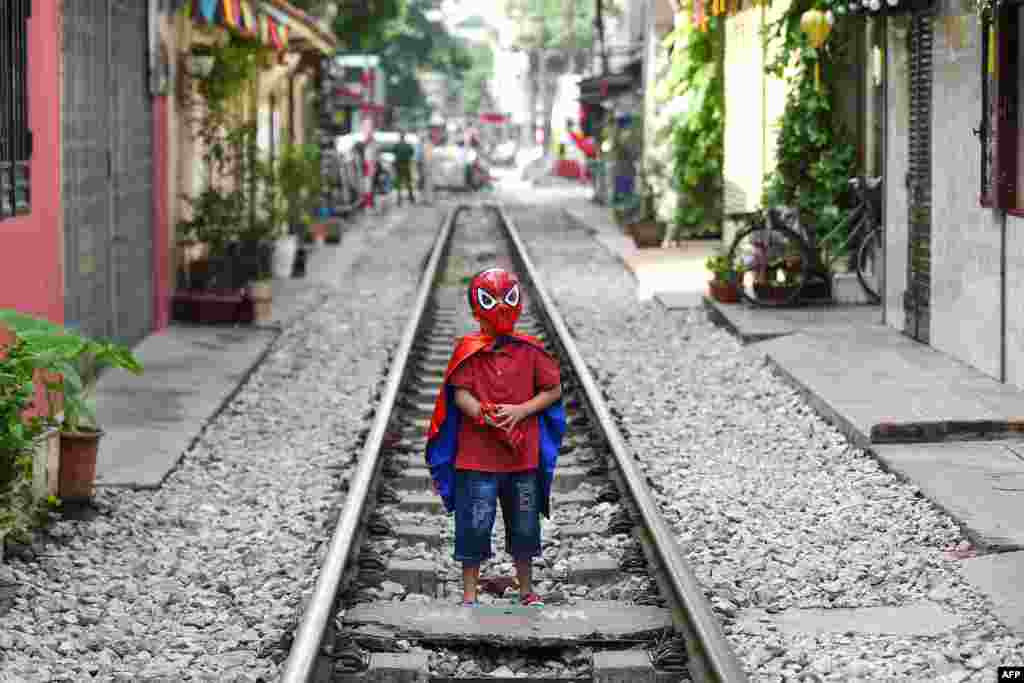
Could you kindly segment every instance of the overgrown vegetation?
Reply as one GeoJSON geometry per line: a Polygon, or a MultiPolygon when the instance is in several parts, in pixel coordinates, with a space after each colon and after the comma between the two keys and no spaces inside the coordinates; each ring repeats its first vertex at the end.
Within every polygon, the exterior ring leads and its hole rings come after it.
{"type": "Polygon", "coordinates": [[[665,39],[665,44],[672,52],[668,76],[663,83],[659,98],[669,104],[670,125],[665,134],[672,147],[672,183],[679,195],[675,218],[675,236],[684,238],[713,234],[719,231],[722,208],[725,104],[723,62],[725,16],[708,18],[706,30],[697,29],[685,20],[665,39]]]}
{"type": "Polygon", "coordinates": [[[835,30],[821,49],[814,49],[799,26],[803,12],[813,8],[828,12],[833,6],[820,0],[795,0],[780,19],[768,28],[769,36],[778,46],[777,58],[768,68],[768,73],[787,80],[789,91],[779,129],[776,169],[766,177],[763,201],[766,206],[785,205],[796,208],[803,225],[814,225],[817,237],[825,235],[839,223],[848,194],[848,179],[856,173],[856,147],[833,111],[834,95],[833,90],[835,58],[844,47],[839,41],[835,30]],[[821,70],[820,86],[816,84],[815,73],[816,64],[821,70]]]}

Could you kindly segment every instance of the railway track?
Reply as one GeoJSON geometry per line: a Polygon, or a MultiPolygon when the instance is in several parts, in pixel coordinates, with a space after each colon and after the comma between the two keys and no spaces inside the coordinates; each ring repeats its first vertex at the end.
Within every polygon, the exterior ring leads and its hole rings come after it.
{"type": "Polygon", "coordinates": [[[356,470],[347,481],[348,494],[314,590],[296,634],[282,680],[291,683],[314,681],[512,680],[675,681],[742,681],[744,676],[699,586],[661,515],[563,321],[547,295],[511,221],[497,204],[460,205],[448,212],[426,266],[410,320],[401,339],[356,470]],[[544,555],[534,560],[534,582],[548,606],[540,609],[519,606],[511,586],[512,564],[503,554],[503,521],[495,525],[496,558],[482,567],[482,576],[494,577],[495,595],[478,608],[461,607],[461,568],[451,557],[454,523],[432,491],[424,459],[426,430],[455,338],[477,330],[466,303],[466,286],[470,275],[493,263],[515,270],[523,283],[524,309],[516,330],[539,337],[560,363],[568,426],[552,491],[552,518],[542,521],[544,555]]]}

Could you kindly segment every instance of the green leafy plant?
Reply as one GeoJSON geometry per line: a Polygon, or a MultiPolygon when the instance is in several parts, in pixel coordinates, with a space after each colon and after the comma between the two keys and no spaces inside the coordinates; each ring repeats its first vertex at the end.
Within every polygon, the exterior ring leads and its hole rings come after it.
{"type": "MultiPolygon", "coordinates": [[[[815,226],[814,236],[820,238],[832,231],[839,223],[843,213],[841,208],[849,199],[848,181],[856,172],[856,148],[849,142],[852,138],[838,120],[833,107],[833,94],[829,85],[835,76],[835,59],[845,47],[842,42],[842,31],[835,30],[823,49],[813,49],[799,26],[803,12],[813,8],[833,12],[833,17],[842,17],[841,4],[810,0],[796,0],[768,30],[771,37],[778,42],[777,59],[767,68],[770,74],[787,80],[789,90],[783,115],[779,124],[776,168],[766,178],[763,201],[766,206],[783,205],[795,208],[802,224],[815,226]],[[820,67],[820,85],[815,82],[815,67],[820,67]]],[[[834,237],[845,240],[846,234],[834,237]]]]}
{"type": "Polygon", "coordinates": [[[238,98],[255,82],[259,72],[267,68],[273,61],[273,51],[256,40],[229,33],[226,39],[210,45],[197,46],[191,51],[198,56],[209,56],[214,58],[213,68],[208,75],[198,80],[198,92],[203,99],[209,117],[223,124],[232,114],[232,108],[238,98]]]}
{"type": "Polygon", "coordinates": [[[28,543],[31,538],[31,530],[45,523],[47,516],[47,502],[36,499],[32,486],[34,441],[43,431],[46,422],[37,418],[26,420],[25,413],[32,406],[36,393],[34,379],[36,371],[42,367],[42,361],[24,340],[16,338],[14,342],[7,345],[0,351],[0,537],[5,536],[17,542],[28,543]]]}
{"type": "Polygon", "coordinates": [[[677,235],[688,237],[708,235],[720,231],[722,199],[724,151],[724,17],[709,16],[706,31],[698,30],[685,20],[665,38],[664,45],[673,51],[667,78],[659,85],[659,98],[674,107],[673,122],[661,143],[671,144],[674,158],[673,183],[680,196],[676,213],[677,235]]]}
{"type": "MultiPolygon", "coordinates": [[[[61,326],[7,309],[0,309],[0,322],[15,333],[27,352],[33,357],[36,367],[59,374],[60,378],[47,384],[51,397],[61,394],[64,416],[58,421],[54,415],[52,420],[59,423],[63,432],[97,431],[99,427],[96,420],[95,391],[101,370],[112,367],[123,368],[135,374],[141,374],[143,367],[128,348],[111,342],[95,340],[80,336],[61,326]]],[[[55,400],[50,400],[51,405],[57,404],[55,400]]]]}
{"type": "Polygon", "coordinates": [[[729,260],[727,256],[719,254],[708,258],[705,263],[706,268],[714,275],[714,281],[722,283],[735,282],[739,276],[739,271],[729,260]]]}

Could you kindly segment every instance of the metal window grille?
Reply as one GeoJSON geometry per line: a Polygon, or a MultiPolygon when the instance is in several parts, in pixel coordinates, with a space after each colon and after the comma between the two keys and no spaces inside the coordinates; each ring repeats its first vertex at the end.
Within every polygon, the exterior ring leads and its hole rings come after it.
{"type": "Polygon", "coordinates": [[[29,128],[27,100],[27,20],[30,15],[31,0],[3,0],[0,4],[0,220],[28,212],[30,203],[29,180],[29,162],[32,151],[32,140],[29,128]]]}

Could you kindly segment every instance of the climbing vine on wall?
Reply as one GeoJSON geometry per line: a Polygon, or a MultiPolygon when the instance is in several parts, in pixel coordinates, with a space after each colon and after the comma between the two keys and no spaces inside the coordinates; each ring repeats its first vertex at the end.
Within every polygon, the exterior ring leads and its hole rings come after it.
{"type": "Polygon", "coordinates": [[[675,231],[677,237],[692,237],[717,233],[720,229],[724,135],[724,77],[722,60],[724,44],[724,17],[708,17],[705,30],[694,27],[690,21],[679,21],[674,31],[665,38],[665,45],[672,49],[671,65],[659,96],[670,103],[666,114],[671,117],[671,124],[665,133],[672,152],[672,184],[680,195],[675,217],[675,231]]]}
{"type": "Polygon", "coordinates": [[[799,26],[803,12],[813,8],[829,13],[829,20],[834,22],[833,5],[821,0],[794,0],[783,16],[766,29],[777,50],[777,59],[767,67],[770,74],[788,81],[788,93],[784,112],[779,124],[776,167],[765,180],[764,205],[787,205],[797,208],[804,224],[815,225],[819,238],[835,227],[841,216],[841,207],[848,198],[848,179],[856,173],[856,148],[833,114],[834,97],[831,86],[835,54],[840,49],[838,33],[834,30],[822,49],[813,48],[799,26]],[[815,81],[816,64],[820,69],[820,85],[815,81]]]}

